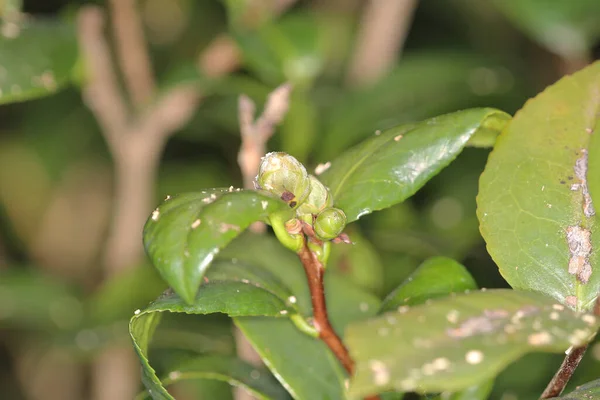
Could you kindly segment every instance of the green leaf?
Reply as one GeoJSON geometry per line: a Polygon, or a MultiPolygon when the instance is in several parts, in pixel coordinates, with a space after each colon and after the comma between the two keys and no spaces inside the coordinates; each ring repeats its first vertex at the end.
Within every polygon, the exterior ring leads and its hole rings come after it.
{"type": "Polygon", "coordinates": [[[384,274],[382,262],[377,250],[372,243],[356,229],[352,229],[344,231],[350,236],[352,243],[349,245],[343,244],[332,246],[331,253],[328,264],[328,269],[329,273],[335,273],[346,278],[357,285],[369,291],[377,294],[381,294],[384,283],[384,274]]]}
{"type": "MultiPolygon", "coordinates": [[[[203,356],[184,363],[170,371],[167,376],[162,382],[164,386],[185,380],[208,379],[223,381],[227,382],[234,386],[242,387],[256,398],[263,400],[289,399],[289,395],[278,383],[266,369],[255,367],[237,358],[226,356],[203,356]]],[[[147,398],[146,394],[137,397],[140,399],[147,398]]]]}
{"type": "Polygon", "coordinates": [[[600,398],[600,379],[593,381],[579,387],[574,391],[566,395],[560,397],[549,399],[564,400],[588,400],[593,399],[600,398]]]}
{"type": "MultiPolygon", "coordinates": [[[[172,293],[160,299],[145,310],[134,316],[130,325],[130,333],[143,366],[145,385],[153,392],[164,396],[164,391],[147,359],[147,350],[161,311],[180,312],[199,314],[222,312],[234,317],[236,323],[248,336],[277,378],[297,399],[342,399],[344,374],[339,363],[322,342],[303,333],[288,318],[249,318],[245,316],[296,316],[295,323],[305,323],[299,312],[306,318],[311,313],[310,298],[303,269],[296,256],[282,247],[275,238],[247,233],[235,240],[221,253],[205,276],[207,282],[201,286],[193,305],[188,305],[172,293]],[[319,379],[313,381],[304,379],[308,367],[319,379]],[[297,364],[289,360],[298,360],[297,364]]],[[[325,278],[326,294],[333,327],[340,334],[349,322],[366,318],[375,314],[381,304],[377,298],[334,275],[327,274],[325,278]]],[[[155,397],[160,399],[169,397],[155,397]]]]}
{"type": "Polygon", "coordinates": [[[77,42],[73,26],[59,21],[36,21],[24,23],[19,23],[8,21],[0,22],[0,29],[3,33],[0,37],[0,104],[27,100],[51,94],[63,87],[72,77],[78,54],[77,42]]]}
{"type": "Polygon", "coordinates": [[[597,16],[600,12],[600,3],[595,0],[583,0],[563,2],[554,2],[550,8],[546,0],[496,0],[492,2],[518,27],[539,43],[555,53],[567,58],[580,57],[592,49],[600,35],[600,27],[597,16]]]}
{"type": "MultiPolygon", "coordinates": [[[[234,318],[236,325],[240,328],[272,372],[288,390],[296,400],[316,400],[343,399],[345,391],[344,386],[345,374],[338,361],[321,341],[303,334],[288,320],[265,318],[242,318],[234,318]]],[[[350,322],[364,319],[375,315],[379,307],[379,301],[373,296],[359,289],[354,285],[335,276],[325,274],[325,284],[329,315],[334,329],[340,334],[350,322]]]]}
{"type": "Polygon", "coordinates": [[[270,292],[247,281],[247,283],[234,281],[226,282],[217,280],[202,285],[194,302],[189,304],[176,295],[168,292],[142,311],[136,311],[136,315],[130,321],[129,331],[134,343],[134,348],[142,364],[142,381],[154,399],[172,399],[159,380],[154,369],[150,366],[147,355],[150,341],[161,318],[161,313],[166,311],[178,313],[197,314],[224,313],[230,316],[263,316],[280,317],[288,313],[288,308],[283,301],[270,292]]]}
{"type": "Polygon", "coordinates": [[[351,149],[332,161],[330,167],[318,178],[329,187],[334,197],[335,206],[344,209],[349,223],[366,214],[389,207],[403,201],[412,195],[441,170],[457,157],[471,137],[479,130],[500,131],[511,117],[507,114],[495,109],[484,108],[467,110],[445,115],[420,122],[393,128],[369,139],[351,149]]]}
{"type": "Polygon", "coordinates": [[[43,331],[70,330],[80,326],[84,318],[84,306],[72,288],[50,276],[34,271],[26,271],[15,269],[4,271],[0,274],[0,327],[12,329],[35,330],[43,331]]]}
{"type": "Polygon", "coordinates": [[[263,361],[292,396],[295,400],[316,400],[343,399],[344,388],[343,383],[346,378],[343,369],[324,343],[318,339],[301,333],[288,319],[238,317],[234,321],[260,355],[263,361]]]}
{"type": "Polygon", "coordinates": [[[144,242],[146,250],[161,275],[174,290],[188,303],[192,303],[195,295],[204,275],[217,253],[244,230],[254,221],[263,220],[270,214],[288,208],[285,203],[277,199],[252,191],[234,191],[230,189],[212,189],[197,193],[180,194],[169,198],[154,211],[144,227],[144,242]]]}
{"type": "Polygon", "coordinates": [[[411,275],[406,281],[386,297],[382,304],[381,312],[385,312],[394,310],[400,306],[422,304],[428,299],[432,299],[445,296],[451,293],[457,293],[469,290],[477,289],[477,284],[464,266],[452,259],[445,257],[433,257],[422,263],[411,275]]]}
{"type": "Polygon", "coordinates": [[[599,264],[600,233],[586,185],[587,153],[591,132],[596,125],[600,101],[600,63],[596,63],[570,77],[565,77],[528,102],[517,114],[500,136],[480,180],[477,214],[480,222],[480,230],[487,244],[488,251],[498,266],[502,275],[513,288],[540,291],[577,310],[589,310],[600,291],[600,272],[594,270],[599,264]]]}
{"type": "Polygon", "coordinates": [[[600,326],[600,321],[592,315],[576,313],[538,293],[499,289],[458,295],[434,301],[430,304],[413,307],[406,307],[373,319],[352,324],[347,329],[346,342],[356,363],[356,371],[349,390],[354,398],[378,393],[389,390],[428,392],[457,391],[493,377],[507,365],[526,353],[536,351],[561,353],[571,346],[579,346],[591,340],[600,326]]]}

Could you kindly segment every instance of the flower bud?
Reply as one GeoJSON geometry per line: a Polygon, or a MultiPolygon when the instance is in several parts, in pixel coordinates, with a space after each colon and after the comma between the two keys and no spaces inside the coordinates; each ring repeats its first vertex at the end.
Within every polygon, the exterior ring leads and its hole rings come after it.
{"type": "Polygon", "coordinates": [[[298,215],[311,214],[318,214],[324,209],[333,205],[333,199],[329,191],[317,178],[312,175],[309,175],[310,183],[310,193],[306,199],[297,210],[298,215]]]}
{"type": "Polygon", "coordinates": [[[307,171],[303,165],[293,157],[283,152],[271,152],[263,157],[257,178],[257,182],[260,188],[276,195],[290,205],[290,207],[295,208],[306,200],[310,192],[310,182],[307,171]]]}
{"type": "Polygon", "coordinates": [[[313,226],[316,236],[320,239],[326,241],[334,239],[341,234],[346,225],[346,217],[344,212],[340,209],[332,207],[325,209],[317,215],[313,226]]]}

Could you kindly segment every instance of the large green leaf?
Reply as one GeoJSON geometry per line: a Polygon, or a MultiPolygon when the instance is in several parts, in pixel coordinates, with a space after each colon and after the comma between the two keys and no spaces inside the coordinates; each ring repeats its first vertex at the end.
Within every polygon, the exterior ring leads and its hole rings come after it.
{"type": "Polygon", "coordinates": [[[350,387],[350,394],[356,398],[389,390],[428,392],[457,391],[495,376],[504,367],[524,354],[532,351],[561,352],[572,346],[578,346],[590,341],[600,326],[600,321],[592,315],[576,313],[558,304],[554,304],[552,299],[537,293],[499,289],[452,296],[423,305],[410,308],[407,306],[373,319],[352,324],[347,330],[346,341],[356,365],[356,372],[350,387]]]}
{"type": "Polygon", "coordinates": [[[600,2],[594,0],[560,1],[554,2],[550,5],[547,0],[496,0],[492,2],[516,25],[535,40],[557,54],[568,58],[585,56],[600,37],[600,26],[598,16],[600,12],[600,2]]]}
{"type": "Polygon", "coordinates": [[[588,400],[600,398],[600,379],[588,383],[579,387],[574,391],[566,395],[552,399],[560,400],[588,400]]]}
{"type": "Polygon", "coordinates": [[[212,189],[196,193],[182,194],[167,198],[153,213],[144,227],[144,243],[147,251],[155,266],[170,286],[188,303],[192,303],[198,288],[207,270],[217,253],[250,225],[253,221],[264,220],[271,213],[283,210],[288,206],[282,201],[253,191],[237,191],[230,189],[212,189]]]}
{"type": "Polygon", "coordinates": [[[411,275],[406,281],[386,297],[381,308],[381,312],[385,312],[393,310],[400,306],[422,304],[425,300],[445,296],[451,293],[457,293],[469,290],[477,289],[477,284],[464,266],[452,259],[445,257],[433,257],[422,263],[411,275]]]}
{"type": "MultiPolygon", "coordinates": [[[[193,305],[189,305],[173,294],[169,294],[133,317],[130,326],[130,331],[143,367],[144,381],[148,389],[160,399],[164,399],[164,390],[147,358],[148,345],[152,337],[161,311],[200,314],[219,312],[235,317],[235,321],[249,337],[251,342],[263,357],[267,365],[287,390],[299,399],[341,399],[345,376],[339,363],[322,342],[299,331],[297,323],[306,326],[306,317],[311,316],[310,297],[303,269],[296,256],[281,246],[275,238],[247,233],[235,240],[221,253],[207,273],[193,305]],[[308,361],[315,376],[328,378],[313,381],[304,378],[308,361]],[[246,316],[293,317],[293,321],[286,318],[250,318],[246,316]],[[289,362],[305,358],[305,362],[289,362]]],[[[326,292],[332,324],[339,334],[349,322],[369,317],[377,313],[380,303],[377,298],[335,275],[328,274],[325,278],[326,292]]]]}
{"type": "Polygon", "coordinates": [[[202,285],[193,304],[188,304],[175,294],[165,294],[145,309],[137,312],[130,322],[129,330],[134,343],[134,347],[142,364],[142,381],[154,399],[172,399],[161,383],[154,370],[150,365],[148,359],[148,352],[149,344],[161,317],[161,313],[166,311],[178,313],[197,314],[223,313],[233,316],[263,316],[280,317],[292,311],[283,301],[269,291],[250,282],[222,281],[215,280],[202,285]]]}
{"type": "MultiPolygon", "coordinates": [[[[210,379],[224,381],[229,383],[234,386],[242,387],[256,398],[262,400],[270,400],[289,399],[289,395],[278,383],[266,369],[253,366],[241,360],[227,356],[203,356],[186,362],[171,370],[163,381],[163,385],[167,386],[180,381],[185,380],[210,379]]],[[[145,393],[137,397],[140,400],[151,396],[145,393]]]]}
{"type": "MultiPolygon", "coordinates": [[[[303,334],[288,321],[280,319],[266,318],[242,318],[234,318],[236,324],[244,333],[272,372],[297,400],[335,400],[344,398],[344,383],[346,376],[338,361],[321,341],[303,334]]],[[[379,301],[372,295],[333,275],[326,275],[325,284],[329,315],[333,326],[339,335],[350,322],[364,319],[375,315],[379,307],[379,301]]]]}
{"type": "Polygon", "coordinates": [[[0,29],[4,32],[0,36],[0,104],[12,102],[22,101],[54,93],[71,79],[78,58],[77,42],[73,25],[55,21],[37,21],[21,23],[0,20],[0,29]]]}
{"type": "Polygon", "coordinates": [[[309,336],[302,333],[287,319],[238,317],[233,320],[260,355],[263,361],[281,383],[296,400],[324,400],[343,399],[344,388],[343,383],[346,378],[343,369],[324,343],[318,339],[309,336]]]}
{"type": "Polygon", "coordinates": [[[527,103],[517,114],[500,136],[481,177],[477,211],[482,235],[486,241],[488,250],[504,277],[513,288],[540,291],[577,310],[589,310],[600,290],[600,273],[597,269],[599,260],[600,234],[586,183],[586,174],[590,133],[596,127],[600,102],[600,63],[596,63],[572,76],[564,78],[527,103]]]}
{"type": "Polygon", "coordinates": [[[351,149],[332,161],[330,167],[318,178],[331,189],[336,206],[344,210],[350,223],[366,214],[400,203],[412,195],[430,179],[457,157],[471,137],[479,131],[485,130],[500,131],[509,119],[509,115],[496,109],[471,109],[441,116],[413,124],[396,127],[374,136],[351,149]]]}

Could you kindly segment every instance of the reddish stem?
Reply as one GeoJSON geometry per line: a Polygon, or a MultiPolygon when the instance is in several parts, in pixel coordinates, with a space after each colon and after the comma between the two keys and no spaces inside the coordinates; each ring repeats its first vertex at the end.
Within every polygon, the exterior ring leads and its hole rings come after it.
{"type": "MultiPolygon", "coordinates": [[[[572,349],[570,353],[566,356],[558,370],[551,380],[539,399],[547,399],[559,396],[562,392],[568,383],[583,357],[588,347],[587,343],[586,345],[572,349]]],[[[597,298],[593,312],[596,316],[600,316],[600,294],[597,298]]]]}
{"type": "MultiPolygon", "coordinates": [[[[310,291],[313,310],[313,322],[316,329],[319,333],[319,337],[330,349],[348,373],[351,376],[354,371],[354,362],[350,356],[348,350],[334,330],[329,321],[326,304],[323,280],[325,269],[323,265],[312,251],[307,247],[306,240],[298,255],[304,267],[310,291]]],[[[364,399],[367,400],[380,400],[379,396],[371,396],[364,399]]]]}
{"type": "Polygon", "coordinates": [[[307,278],[311,296],[313,311],[314,325],[318,332],[320,338],[331,350],[348,373],[352,375],[354,368],[354,363],[349,354],[347,349],[331,325],[328,318],[324,289],[323,280],[325,270],[323,264],[318,260],[316,256],[307,246],[305,241],[303,248],[297,253],[304,267],[307,278]]]}

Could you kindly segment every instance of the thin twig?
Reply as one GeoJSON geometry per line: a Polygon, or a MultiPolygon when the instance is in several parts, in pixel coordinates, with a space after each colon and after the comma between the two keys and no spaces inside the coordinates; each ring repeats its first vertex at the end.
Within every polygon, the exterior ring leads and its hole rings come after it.
{"type": "Polygon", "coordinates": [[[408,33],[414,11],[417,5],[417,0],[400,0],[394,1],[370,0],[366,6],[357,39],[356,49],[352,58],[347,77],[349,83],[355,85],[366,85],[374,82],[386,74],[395,63],[408,33]]]}
{"type": "Polygon", "coordinates": [[[292,86],[287,83],[278,87],[269,95],[263,112],[258,119],[254,121],[255,106],[251,99],[244,95],[239,96],[238,110],[242,143],[240,151],[238,155],[238,162],[242,171],[245,188],[252,188],[254,179],[257,173],[260,164],[261,158],[266,152],[266,144],[273,134],[276,126],[281,123],[289,108],[292,86]]]}
{"type": "Polygon", "coordinates": [[[310,290],[313,312],[313,323],[316,329],[319,333],[319,337],[330,349],[350,376],[354,369],[354,363],[349,354],[348,350],[334,330],[329,321],[326,304],[323,280],[325,270],[323,264],[318,260],[316,256],[308,247],[305,240],[304,246],[298,254],[299,258],[303,265],[307,277],[308,285],[310,290]]]}
{"type": "MultiPolygon", "coordinates": [[[[283,119],[289,107],[291,88],[287,83],[275,89],[269,96],[263,112],[259,118],[255,121],[256,106],[252,100],[244,94],[240,95],[238,102],[238,116],[240,127],[241,145],[238,157],[238,162],[242,175],[245,188],[250,189],[254,188],[254,180],[259,168],[261,158],[266,152],[267,142],[274,133],[275,128],[283,119]]],[[[239,329],[235,328],[234,333],[238,357],[253,364],[259,364],[263,361],[239,329]]],[[[263,222],[256,222],[250,226],[250,230],[256,233],[264,233],[266,228],[263,222]]],[[[244,400],[252,397],[239,388],[234,393],[236,400],[244,400]]]]}
{"type": "MultiPolygon", "coordinates": [[[[146,107],[144,113],[129,115],[118,82],[104,34],[104,16],[101,10],[94,6],[83,6],[78,17],[78,35],[81,47],[89,72],[88,80],[83,88],[83,97],[98,121],[112,154],[115,166],[115,187],[113,216],[104,251],[104,270],[106,277],[111,276],[136,265],[143,255],[141,229],[154,202],[154,182],[164,144],[169,135],[182,126],[189,120],[198,103],[199,95],[193,87],[175,87],[153,104],[146,107]]],[[[154,89],[154,83],[141,28],[133,0],[111,0],[116,41],[125,80],[134,104],[138,109],[149,100],[154,89]]],[[[137,361],[130,348],[114,346],[99,354],[93,366],[93,399],[98,400],[123,400],[132,398],[137,390],[137,361]]]]}
{"type": "MultiPolygon", "coordinates": [[[[553,377],[539,399],[547,399],[559,396],[561,394],[573,375],[584,355],[588,347],[588,343],[587,345],[572,349],[566,356],[558,370],[553,377]]],[[[600,294],[596,300],[593,312],[595,315],[600,317],[600,294]]]]}
{"type": "Polygon", "coordinates": [[[135,107],[139,108],[150,100],[155,90],[154,77],[141,22],[136,9],[136,0],[110,0],[111,16],[118,61],[124,77],[124,82],[128,90],[131,100],[135,107]]]}

